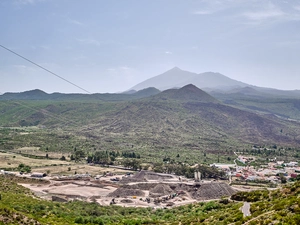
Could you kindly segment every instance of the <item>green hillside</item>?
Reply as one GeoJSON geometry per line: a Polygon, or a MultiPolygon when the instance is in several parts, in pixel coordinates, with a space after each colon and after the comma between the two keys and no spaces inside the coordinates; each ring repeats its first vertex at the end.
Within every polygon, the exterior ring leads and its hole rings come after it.
{"type": "Polygon", "coordinates": [[[279,118],[260,115],[225,105],[193,85],[189,85],[182,88],[165,91],[153,96],[136,100],[116,102],[107,102],[91,100],[85,101],[80,99],[71,101],[43,100],[0,100],[0,127],[25,127],[36,126],[44,132],[66,132],[70,135],[86,138],[95,142],[99,142],[102,147],[110,145],[110,148],[118,148],[125,145],[129,146],[133,145],[137,148],[154,151],[160,149],[196,149],[202,151],[217,151],[227,149],[242,148],[246,145],[256,144],[261,145],[271,145],[276,144],[294,147],[299,146],[300,141],[299,132],[300,124],[293,121],[283,120],[279,118]]]}
{"type": "Polygon", "coordinates": [[[150,87],[131,93],[113,93],[97,94],[99,93],[93,94],[70,94],[56,93],[48,94],[38,89],[19,93],[5,93],[2,95],[0,95],[0,100],[11,100],[9,101],[16,100],[41,100],[64,101],[100,101],[109,102],[130,100],[143,98],[148,97],[160,93],[158,89],[150,87]]]}
{"type": "Polygon", "coordinates": [[[216,98],[224,103],[229,105],[240,109],[254,112],[264,114],[275,115],[287,119],[296,120],[300,121],[300,102],[299,95],[296,97],[281,95],[272,95],[267,93],[259,92],[253,89],[252,90],[246,89],[241,90],[239,89],[237,93],[222,93],[212,92],[211,94],[216,98]]]}

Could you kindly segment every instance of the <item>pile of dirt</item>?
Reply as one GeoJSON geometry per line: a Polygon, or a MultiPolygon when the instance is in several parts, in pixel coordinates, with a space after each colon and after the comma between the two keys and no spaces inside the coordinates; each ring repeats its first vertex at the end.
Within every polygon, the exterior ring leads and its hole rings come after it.
{"type": "Polygon", "coordinates": [[[147,182],[147,180],[140,180],[135,178],[129,177],[126,177],[122,178],[119,182],[119,183],[124,184],[138,182],[147,182]]]}
{"type": "Polygon", "coordinates": [[[142,191],[138,189],[129,189],[121,187],[122,188],[119,188],[113,192],[108,195],[108,197],[122,197],[139,196],[144,197],[145,195],[146,194],[142,191]]]}
{"type": "Polygon", "coordinates": [[[144,180],[145,179],[146,171],[141,171],[137,173],[131,177],[131,178],[139,180],[144,180]]]}
{"type": "Polygon", "coordinates": [[[169,185],[163,184],[157,184],[154,188],[150,189],[149,194],[152,197],[159,197],[167,195],[169,195],[174,192],[170,187],[169,185]]]}
{"type": "Polygon", "coordinates": [[[193,198],[201,200],[218,199],[224,196],[230,196],[237,192],[228,185],[229,184],[223,183],[208,183],[206,184],[200,184],[202,185],[191,193],[191,194],[193,198]]]}
{"type": "Polygon", "coordinates": [[[173,176],[165,174],[159,174],[151,172],[147,172],[145,178],[148,180],[167,180],[173,178],[173,176]]]}
{"type": "Polygon", "coordinates": [[[160,181],[167,180],[173,178],[173,176],[171,175],[165,174],[161,174],[153,172],[145,171],[141,171],[130,177],[122,178],[121,183],[138,182],[145,182],[151,180],[155,180],[160,181]]]}

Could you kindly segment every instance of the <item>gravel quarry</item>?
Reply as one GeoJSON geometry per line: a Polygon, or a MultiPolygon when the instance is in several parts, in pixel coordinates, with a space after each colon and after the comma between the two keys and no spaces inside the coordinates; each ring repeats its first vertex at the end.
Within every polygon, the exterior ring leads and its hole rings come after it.
{"type": "Polygon", "coordinates": [[[113,204],[128,207],[144,207],[161,208],[178,206],[195,202],[219,199],[226,196],[230,196],[237,191],[226,183],[215,181],[203,181],[198,182],[173,175],[156,173],[148,171],[140,171],[133,175],[118,175],[94,178],[90,177],[62,177],[54,179],[48,178],[51,183],[45,184],[21,184],[32,190],[38,196],[48,200],[63,201],[81,200],[89,202],[96,202],[103,206],[113,204]]]}

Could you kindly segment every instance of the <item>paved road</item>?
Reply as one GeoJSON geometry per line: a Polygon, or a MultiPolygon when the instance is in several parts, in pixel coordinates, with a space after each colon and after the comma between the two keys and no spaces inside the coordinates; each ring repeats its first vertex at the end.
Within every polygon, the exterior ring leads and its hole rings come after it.
{"type": "Polygon", "coordinates": [[[251,215],[250,210],[250,203],[248,202],[244,202],[244,205],[242,206],[242,210],[244,217],[249,216],[251,215]]]}

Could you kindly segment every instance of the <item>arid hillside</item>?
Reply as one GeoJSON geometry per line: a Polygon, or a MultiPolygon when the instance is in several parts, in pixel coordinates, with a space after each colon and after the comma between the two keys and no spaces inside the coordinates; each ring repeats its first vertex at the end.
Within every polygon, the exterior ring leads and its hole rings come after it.
{"type": "Polygon", "coordinates": [[[28,101],[20,100],[9,101],[5,100],[0,101],[0,109],[2,113],[0,121],[1,126],[35,126],[52,129],[57,128],[91,139],[109,142],[115,141],[128,145],[143,145],[167,148],[178,147],[185,147],[197,149],[213,149],[217,150],[249,144],[270,145],[277,144],[289,146],[298,146],[300,142],[300,123],[293,121],[285,120],[269,115],[261,115],[239,109],[223,104],[205,92],[191,84],[179,89],[173,89],[140,99],[117,102],[104,102],[93,99],[88,101],[80,99],[70,101],[32,100],[28,101]]]}

